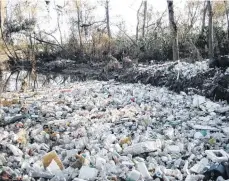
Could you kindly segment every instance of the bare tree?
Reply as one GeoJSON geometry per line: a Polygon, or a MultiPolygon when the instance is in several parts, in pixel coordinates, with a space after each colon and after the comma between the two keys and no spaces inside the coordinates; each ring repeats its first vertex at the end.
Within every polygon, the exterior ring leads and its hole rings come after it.
{"type": "Polygon", "coordinates": [[[142,36],[144,39],[145,35],[145,29],[146,25],[147,13],[147,0],[145,0],[144,3],[144,17],[142,31],[142,36]]]}
{"type": "Polygon", "coordinates": [[[169,20],[171,32],[173,44],[173,60],[178,60],[179,58],[179,54],[178,39],[178,33],[177,26],[175,22],[174,14],[173,1],[171,0],[167,0],[168,9],[169,15],[169,20]]]}
{"type": "MultiPolygon", "coordinates": [[[[227,33],[228,43],[229,41],[229,11],[227,1],[224,1],[225,7],[226,16],[227,20],[227,33]]],[[[228,45],[229,47],[229,44],[228,45]]]]}
{"type": "Polygon", "coordinates": [[[80,5],[78,1],[79,0],[76,1],[77,15],[77,22],[78,30],[80,45],[80,50],[84,49],[83,48],[82,40],[81,27],[80,25],[81,21],[81,14],[80,5]]]}
{"type": "Polygon", "coordinates": [[[105,6],[106,10],[106,20],[108,35],[111,40],[111,35],[110,24],[110,20],[109,7],[109,0],[106,0],[106,8],[105,6]]]}
{"type": "MultiPolygon", "coordinates": [[[[63,40],[62,33],[60,25],[60,20],[61,12],[57,12],[57,24],[60,35],[60,40],[62,46],[63,44],[63,40]]],[[[57,11],[58,11],[58,10],[57,9],[57,11]]]]}
{"type": "Polygon", "coordinates": [[[105,7],[106,11],[106,22],[107,30],[109,39],[109,43],[108,47],[109,45],[108,50],[110,54],[111,48],[111,46],[110,41],[112,37],[111,35],[110,24],[110,19],[109,8],[110,10],[109,4],[109,0],[105,0],[107,1],[104,3],[106,3],[105,7]]]}
{"type": "Polygon", "coordinates": [[[213,60],[214,54],[213,49],[214,51],[213,46],[213,14],[211,0],[208,0],[207,3],[209,15],[208,29],[209,31],[208,44],[209,48],[208,46],[208,51],[209,59],[212,60],[213,60]]]}
{"type": "Polygon", "coordinates": [[[7,0],[2,0],[0,1],[1,5],[1,26],[3,27],[4,22],[6,17],[6,6],[7,0]]]}
{"type": "Polygon", "coordinates": [[[140,6],[137,12],[137,20],[136,33],[136,41],[138,41],[139,28],[140,18],[139,20],[140,12],[141,8],[143,4],[143,1],[142,1],[140,6]]]}
{"type": "Polygon", "coordinates": [[[201,30],[201,34],[203,34],[205,26],[206,14],[208,6],[206,5],[206,1],[204,1],[204,5],[203,14],[202,25],[201,30]]]}

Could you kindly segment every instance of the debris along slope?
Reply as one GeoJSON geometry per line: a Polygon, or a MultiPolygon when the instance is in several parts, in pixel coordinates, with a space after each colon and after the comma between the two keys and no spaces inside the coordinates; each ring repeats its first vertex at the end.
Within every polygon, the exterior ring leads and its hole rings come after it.
{"type": "Polygon", "coordinates": [[[228,90],[229,82],[229,69],[221,68],[209,68],[208,64],[208,60],[199,62],[192,63],[182,62],[168,62],[159,64],[147,65],[140,65],[136,67],[126,70],[116,79],[122,82],[134,83],[139,82],[145,84],[149,84],[160,87],[164,86],[173,91],[178,92],[182,91],[187,93],[191,91],[195,92],[197,94],[202,95],[213,100],[227,100],[229,103],[229,94],[228,90]]]}
{"type": "Polygon", "coordinates": [[[0,180],[31,180],[40,178],[54,181],[73,180],[77,181],[90,180],[129,180],[133,181],[158,179],[171,180],[195,180],[202,179],[206,168],[216,161],[224,162],[229,151],[228,136],[228,116],[229,108],[223,103],[217,103],[199,95],[188,95],[182,91],[179,95],[164,88],[158,88],[141,84],[123,84],[112,81],[106,82],[88,81],[70,84],[66,87],[56,87],[39,90],[35,94],[31,92],[21,93],[2,93],[1,98],[0,119],[0,149],[0,180]],[[217,151],[225,155],[220,159],[214,155],[217,151]],[[213,152],[204,150],[217,150],[213,152]]]}

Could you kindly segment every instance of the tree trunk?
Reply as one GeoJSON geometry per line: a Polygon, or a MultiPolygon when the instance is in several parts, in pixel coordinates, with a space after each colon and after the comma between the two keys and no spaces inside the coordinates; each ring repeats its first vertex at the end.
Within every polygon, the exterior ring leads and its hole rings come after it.
{"type": "Polygon", "coordinates": [[[137,12],[137,20],[136,33],[136,41],[138,41],[139,27],[139,20],[140,22],[139,18],[140,10],[143,4],[143,1],[142,1],[140,6],[137,12]]]}
{"type": "Polygon", "coordinates": [[[201,36],[204,32],[205,25],[206,15],[207,9],[208,5],[207,7],[205,3],[207,2],[205,0],[204,5],[203,17],[202,21],[201,34],[200,32],[201,36]]]}
{"type": "Polygon", "coordinates": [[[109,0],[106,0],[106,22],[108,34],[108,35],[111,40],[111,33],[110,26],[110,22],[109,9],[109,0]]]}
{"type": "Polygon", "coordinates": [[[208,40],[208,52],[209,58],[212,62],[213,60],[214,54],[213,50],[214,52],[213,43],[213,13],[212,9],[211,0],[209,0],[207,1],[209,16],[209,21],[208,28],[209,32],[208,37],[209,35],[208,40]]]}
{"type": "Polygon", "coordinates": [[[80,10],[80,6],[78,0],[76,1],[77,13],[77,20],[78,32],[80,44],[80,51],[84,50],[83,49],[82,39],[81,28],[80,24],[81,22],[80,10]]]}
{"type": "Polygon", "coordinates": [[[147,13],[147,0],[145,0],[144,3],[144,17],[143,21],[142,34],[143,39],[145,36],[145,29],[146,25],[147,13]]]}
{"type": "Polygon", "coordinates": [[[229,46],[229,11],[227,1],[224,1],[226,13],[227,23],[227,32],[228,44],[228,48],[229,46]]]}
{"type": "Polygon", "coordinates": [[[0,1],[1,5],[1,26],[3,27],[6,16],[6,6],[7,0],[2,0],[0,1]]]}
{"type": "Polygon", "coordinates": [[[107,30],[109,39],[108,43],[109,41],[108,49],[109,54],[111,50],[111,44],[110,43],[112,36],[111,37],[110,23],[110,18],[109,14],[110,16],[109,11],[109,0],[106,0],[106,6],[105,4],[106,14],[106,22],[107,30]]]}
{"type": "Polygon", "coordinates": [[[172,38],[173,40],[173,59],[174,61],[179,59],[179,54],[178,39],[178,35],[177,26],[175,22],[174,15],[173,1],[171,0],[167,0],[168,9],[169,15],[169,20],[172,38]]]}
{"type": "Polygon", "coordinates": [[[60,42],[62,46],[63,44],[62,31],[61,32],[60,21],[60,14],[61,13],[57,12],[57,22],[58,28],[60,35],[60,42]]]}

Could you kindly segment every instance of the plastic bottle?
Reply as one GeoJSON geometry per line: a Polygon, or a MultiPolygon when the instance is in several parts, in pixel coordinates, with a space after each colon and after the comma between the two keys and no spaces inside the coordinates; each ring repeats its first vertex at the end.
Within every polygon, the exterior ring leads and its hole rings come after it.
{"type": "Polygon", "coordinates": [[[144,162],[138,162],[136,165],[137,170],[142,174],[143,178],[147,178],[147,179],[151,178],[151,177],[146,166],[144,162]]]}

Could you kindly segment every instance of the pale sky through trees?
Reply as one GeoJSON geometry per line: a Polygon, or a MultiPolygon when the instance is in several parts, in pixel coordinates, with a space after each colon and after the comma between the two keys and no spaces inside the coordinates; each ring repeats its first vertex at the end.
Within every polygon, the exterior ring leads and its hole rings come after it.
{"type": "MultiPolygon", "coordinates": [[[[137,20],[137,16],[136,18],[137,11],[140,5],[142,0],[110,0],[111,10],[110,9],[111,17],[111,22],[114,22],[111,24],[114,24],[122,19],[125,21],[128,32],[133,33],[135,33],[135,31],[137,20]]],[[[157,11],[162,13],[163,11],[167,10],[167,0],[148,0],[148,4],[153,6],[153,9],[156,13],[157,11]]],[[[184,0],[174,0],[175,7],[183,7],[184,3],[184,0]]],[[[102,10],[99,11],[100,16],[104,16],[104,11],[101,6],[98,8],[102,10]]],[[[96,0],[91,0],[91,2],[96,2],[96,0]]]]}
{"type": "MultiPolygon", "coordinates": [[[[116,25],[123,20],[125,24],[127,32],[134,35],[136,27],[137,19],[136,14],[142,0],[110,0],[110,15],[111,29],[113,34],[118,32],[116,25]]],[[[72,0],[50,0],[49,13],[49,19],[45,6],[46,5],[45,0],[32,0],[33,3],[38,2],[39,6],[43,7],[41,11],[38,13],[38,21],[40,21],[39,26],[42,29],[49,30],[51,31],[57,27],[57,12],[54,8],[55,6],[54,4],[58,5],[63,6],[65,1],[74,1],[72,0]]],[[[91,4],[96,5],[95,17],[95,21],[103,20],[105,17],[105,9],[102,5],[102,0],[87,0],[87,2],[91,4]]],[[[167,0],[148,0],[148,6],[152,5],[154,13],[158,12],[162,13],[167,10],[167,0]]],[[[67,32],[69,29],[69,22],[68,24],[69,18],[67,17],[62,17],[61,24],[61,28],[63,33],[67,38],[67,32]]],[[[176,9],[180,11],[185,4],[185,0],[174,0],[174,5],[176,9]]],[[[9,0],[8,7],[9,7],[11,3],[15,3],[20,0],[9,0]]],[[[59,37],[56,31],[57,37],[59,37]]]]}
{"type": "MultiPolygon", "coordinates": [[[[116,25],[123,21],[128,34],[133,35],[135,34],[135,32],[137,21],[137,11],[140,5],[142,0],[110,0],[110,16],[111,28],[112,34],[117,34],[118,30],[116,25]]],[[[37,15],[38,16],[39,28],[43,29],[50,32],[57,27],[57,11],[54,9],[55,5],[63,6],[64,2],[70,1],[72,2],[76,0],[50,0],[49,15],[47,11],[45,0],[27,0],[39,4],[42,8],[37,15]]],[[[153,13],[157,13],[161,14],[165,11],[165,15],[164,22],[168,21],[167,6],[167,0],[148,0],[148,7],[153,6],[153,13]]],[[[96,5],[96,9],[94,13],[95,21],[99,21],[104,20],[105,16],[105,8],[102,4],[102,0],[87,0],[88,4],[96,5]]],[[[175,19],[183,18],[186,15],[184,9],[185,3],[188,1],[193,1],[193,0],[174,0],[175,14],[175,19]]],[[[65,16],[61,17],[61,28],[64,35],[66,38],[69,30],[69,17],[67,17],[65,12],[65,16]]],[[[12,5],[21,0],[8,0],[8,9],[12,5]]],[[[159,17],[152,17],[152,19],[156,19],[159,17]]],[[[58,32],[56,32],[57,36],[58,39],[58,32]]],[[[73,9],[73,14],[75,13],[73,9]]],[[[195,1],[199,0],[194,0],[195,1]]],[[[200,0],[203,1],[205,0],[200,0]]],[[[216,1],[218,0],[213,0],[216,1]]]]}

